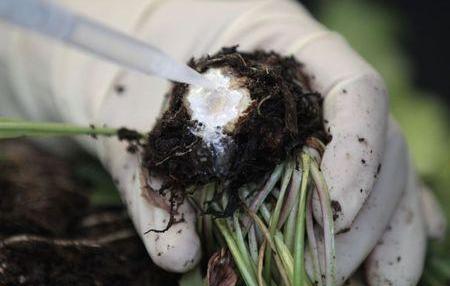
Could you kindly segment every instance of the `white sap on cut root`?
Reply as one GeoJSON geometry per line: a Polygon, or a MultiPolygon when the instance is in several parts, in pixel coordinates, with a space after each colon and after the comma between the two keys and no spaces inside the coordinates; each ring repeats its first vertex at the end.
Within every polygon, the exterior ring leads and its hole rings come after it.
{"type": "Polygon", "coordinates": [[[230,139],[225,132],[233,131],[234,125],[245,112],[252,102],[248,89],[239,87],[237,85],[231,74],[222,69],[214,68],[209,70],[203,75],[208,79],[216,84],[217,89],[208,89],[197,86],[191,86],[185,98],[188,109],[191,115],[191,119],[197,121],[197,126],[191,131],[196,135],[202,138],[204,142],[210,146],[219,157],[224,151],[225,145],[230,139]]]}

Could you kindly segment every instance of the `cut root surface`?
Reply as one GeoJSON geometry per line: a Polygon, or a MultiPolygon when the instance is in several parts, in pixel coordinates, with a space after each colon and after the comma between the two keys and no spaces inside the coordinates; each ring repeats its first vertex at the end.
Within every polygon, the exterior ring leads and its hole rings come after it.
{"type": "Polygon", "coordinates": [[[163,177],[169,187],[185,188],[194,185],[203,185],[215,181],[221,181],[225,191],[234,190],[250,182],[258,182],[277,165],[281,163],[297,149],[301,148],[311,136],[327,141],[323,128],[321,99],[320,95],[310,90],[302,73],[302,66],[292,57],[284,57],[272,52],[241,53],[234,48],[227,48],[214,55],[190,61],[190,65],[198,71],[217,83],[217,89],[213,90],[176,83],[168,95],[168,107],[148,136],[144,148],[143,165],[154,174],[163,177]]]}

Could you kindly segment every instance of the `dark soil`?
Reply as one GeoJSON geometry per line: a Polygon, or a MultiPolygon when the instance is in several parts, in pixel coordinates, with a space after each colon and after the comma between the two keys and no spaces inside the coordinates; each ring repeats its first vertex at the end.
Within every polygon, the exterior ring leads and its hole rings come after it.
{"type": "Polygon", "coordinates": [[[76,187],[68,165],[61,160],[42,152],[38,152],[25,144],[9,143],[2,143],[1,148],[2,157],[0,164],[0,237],[18,233],[38,234],[52,236],[60,236],[66,233],[71,224],[82,216],[89,205],[88,194],[76,187]]]}
{"type": "Polygon", "coordinates": [[[131,153],[135,153],[139,150],[139,146],[143,145],[142,144],[143,135],[137,131],[125,128],[120,128],[117,135],[119,140],[122,141],[126,141],[128,144],[127,150],[131,153]]]}
{"type": "Polygon", "coordinates": [[[163,271],[152,263],[140,239],[134,230],[125,210],[120,207],[96,207],[90,206],[87,192],[74,177],[69,163],[25,144],[15,142],[0,143],[0,285],[31,285],[35,286],[46,285],[134,285],[139,286],[164,285],[177,285],[178,276],[163,271]]]}
{"type": "Polygon", "coordinates": [[[283,57],[273,52],[257,51],[253,53],[238,52],[235,47],[223,49],[215,55],[191,60],[189,65],[204,74],[209,68],[226,67],[235,75],[241,85],[249,90],[254,103],[241,118],[233,132],[229,134],[232,138],[232,145],[228,147],[228,167],[226,173],[221,173],[214,167],[215,155],[202,140],[189,130],[197,123],[192,121],[183,100],[188,90],[189,85],[176,83],[168,96],[170,105],[150,133],[144,146],[143,165],[153,173],[163,177],[169,185],[181,188],[193,185],[201,185],[213,181],[222,182],[228,190],[234,190],[246,183],[258,181],[296,149],[304,145],[309,137],[314,136],[326,142],[322,119],[322,104],[320,95],[310,90],[307,81],[302,73],[302,65],[292,57],[283,57]]]}
{"type": "Polygon", "coordinates": [[[108,251],[97,245],[93,244],[84,244],[80,242],[50,240],[40,237],[29,237],[13,237],[0,243],[0,257],[2,273],[1,282],[5,285],[120,285],[125,285],[130,281],[129,273],[120,266],[127,261],[123,257],[117,256],[112,252],[108,251]]]}

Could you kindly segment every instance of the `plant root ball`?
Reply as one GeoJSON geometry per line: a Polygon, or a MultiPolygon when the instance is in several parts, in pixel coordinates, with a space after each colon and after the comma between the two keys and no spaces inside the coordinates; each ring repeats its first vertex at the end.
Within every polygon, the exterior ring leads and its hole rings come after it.
{"type": "Polygon", "coordinates": [[[144,147],[143,164],[152,174],[163,177],[170,186],[184,187],[218,181],[233,189],[260,179],[277,164],[281,162],[295,149],[304,145],[308,137],[313,136],[326,141],[322,120],[321,95],[310,90],[306,79],[302,73],[302,66],[292,57],[283,57],[273,52],[258,51],[251,53],[238,52],[235,47],[223,49],[217,54],[190,61],[190,66],[218,85],[215,91],[179,83],[175,84],[168,96],[168,105],[164,113],[148,136],[144,147]]]}

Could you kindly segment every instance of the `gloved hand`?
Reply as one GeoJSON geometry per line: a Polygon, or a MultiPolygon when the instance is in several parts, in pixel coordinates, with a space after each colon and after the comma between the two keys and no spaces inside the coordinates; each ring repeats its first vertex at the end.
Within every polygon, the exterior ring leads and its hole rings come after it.
{"type": "MultiPolygon", "coordinates": [[[[319,24],[299,4],[286,0],[259,1],[153,0],[96,0],[60,0],[68,7],[154,44],[181,61],[218,51],[221,47],[239,44],[241,50],[267,49],[288,55],[293,54],[302,63],[311,88],[324,96],[324,127],[333,138],[326,148],[321,167],[329,187],[336,215],[336,250],[338,284],[342,284],[370,254],[367,264],[370,284],[377,285],[389,279],[395,285],[409,285],[417,282],[422,270],[425,250],[425,230],[418,186],[403,137],[393,121],[388,118],[388,101],[386,89],[380,76],[357,54],[352,50],[342,37],[319,24]]],[[[2,31],[4,43],[0,44],[0,86],[6,95],[1,101],[0,110],[4,115],[25,117],[36,120],[55,120],[83,124],[125,126],[145,132],[151,128],[160,113],[164,98],[169,86],[165,81],[124,70],[35,36],[14,31],[2,31]]],[[[175,225],[165,232],[144,234],[148,229],[164,229],[169,219],[169,214],[142,197],[138,155],[127,153],[125,144],[113,139],[79,139],[83,146],[98,156],[113,176],[134,223],[155,263],[170,271],[183,272],[193,268],[199,260],[201,253],[200,241],[195,231],[195,216],[190,206],[185,203],[180,210],[186,221],[175,225]]],[[[320,222],[320,207],[315,198],[315,217],[320,222]]]]}

